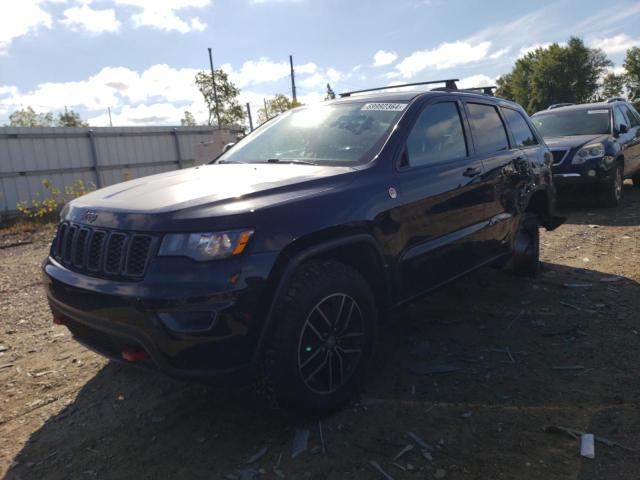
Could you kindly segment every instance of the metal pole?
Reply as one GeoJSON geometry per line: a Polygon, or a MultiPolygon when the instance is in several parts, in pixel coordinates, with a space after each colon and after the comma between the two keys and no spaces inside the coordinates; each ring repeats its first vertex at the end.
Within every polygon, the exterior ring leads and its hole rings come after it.
{"type": "Polygon", "coordinates": [[[292,90],[292,94],[293,102],[297,102],[297,95],[295,83],[295,77],[293,63],[292,55],[289,56],[290,60],[290,70],[292,90]]]}
{"type": "Polygon", "coordinates": [[[113,127],[112,120],[111,111],[109,106],[108,108],[108,113],[109,117],[110,127],[113,127]]]}
{"type": "Polygon", "coordinates": [[[217,127],[220,128],[221,124],[220,120],[218,100],[216,84],[215,79],[215,75],[212,58],[212,49],[208,47],[208,52],[209,56],[212,79],[213,90],[215,106],[215,111],[217,122],[217,127]]]}
{"type": "Polygon", "coordinates": [[[97,148],[95,138],[95,132],[93,129],[89,129],[88,134],[91,149],[93,165],[92,166],[95,174],[96,184],[97,188],[101,188],[103,186],[99,169],[99,160],[97,148]]]}
{"type": "Polygon", "coordinates": [[[265,98],[263,98],[265,114],[266,120],[269,120],[269,115],[268,110],[267,103],[265,98]]]}
{"type": "Polygon", "coordinates": [[[248,101],[246,104],[246,106],[249,122],[250,127],[250,131],[253,131],[253,124],[252,119],[250,105],[248,101]]]}
{"type": "Polygon", "coordinates": [[[176,148],[177,161],[179,168],[182,169],[183,167],[183,161],[181,153],[180,142],[178,135],[178,131],[177,128],[173,128],[172,133],[174,140],[175,150],[176,148]]]}

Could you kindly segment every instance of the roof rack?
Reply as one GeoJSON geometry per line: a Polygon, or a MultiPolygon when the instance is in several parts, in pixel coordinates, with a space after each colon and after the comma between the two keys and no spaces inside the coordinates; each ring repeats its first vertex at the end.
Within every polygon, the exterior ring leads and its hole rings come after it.
{"type": "Polygon", "coordinates": [[[572,103],[566,102],[567,103],[563,103],[553,104],[548,107],[547,110],[550,110],[563,107],[575,105],[576,104],[572,103]]]}
{"type": "Polygon", "coordinates": [[[445,88],[449,90],[457,90],[457,86],[456,82],[460,79],[444,79],[442,80],[438,80],[406,84],[394,85],[387,86],[360,90],[348,92],[340,93],[340,97],[348,97],[354,94],[385,90],[390,89],[408,87],[424,85],[434,84],[445,83],[445,88]]]}
{"type": "Polygon", "coordinates": [[[620,101],[627,101],[622,97],[613,97],[608,99],[607,98],[607,103],[612,103],[620,101]]]}

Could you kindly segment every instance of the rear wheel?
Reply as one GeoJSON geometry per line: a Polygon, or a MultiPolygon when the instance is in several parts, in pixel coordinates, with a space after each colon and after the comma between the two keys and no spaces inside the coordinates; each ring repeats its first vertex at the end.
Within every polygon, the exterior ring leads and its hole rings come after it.
{"type": "Polygon", "coordinates": [[[266,378],[273,387],[281,405],[304,414],[319,415],[332,411],[351,398],[363,378],[366,365],[372,353],[377,320],[377,314],[374,298],[367,282],[356,270],[335,261],[315,261],[304,265],[297,271],[275,309],[274,329],[266,354],[266,378]]]}
{"type": "Polygon", "coordinates": [[[637,172],[633,178],[632,177],[633,184],[635,187],[640,188],[640,172],[637,172]]]}
{"type": "Polygon", "coordinates": [[[605,186],[605,189],[603,193],[603,202],[606,207],[616,207],[621,204],[623,188],[623,167],[621,163],[617,163],[612,177],[605,186]]]}
{"type": "Polygon", "coordinates": [[[514,252],[509,267],[511,271],[519,275],[534,276],[539,271],[540,257],[539,220],[537,215],[532,213],[525,213],[518,231],[514,244],[514,252]]]}

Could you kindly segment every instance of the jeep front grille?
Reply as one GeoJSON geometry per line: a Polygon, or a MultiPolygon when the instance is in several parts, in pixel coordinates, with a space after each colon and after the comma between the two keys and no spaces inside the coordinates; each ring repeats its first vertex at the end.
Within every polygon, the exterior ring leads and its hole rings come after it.
{"type": "Polygon", "coordinates": [[[52,247],[51,255],[66,267],[72,270],[99,276],[116,277],[123,277],[127,279],[138,279],[144,276],[146,268],[154,246],[156,237],[151,235],[116,231],[63,222],[59,226],[52,247]]]}
{"type": "Polygon", "coordinates": [[[551,152],[553,156],[553,165],[559,165],[563,162],[569,151],[569,149],[552,149],[551,152]]]}

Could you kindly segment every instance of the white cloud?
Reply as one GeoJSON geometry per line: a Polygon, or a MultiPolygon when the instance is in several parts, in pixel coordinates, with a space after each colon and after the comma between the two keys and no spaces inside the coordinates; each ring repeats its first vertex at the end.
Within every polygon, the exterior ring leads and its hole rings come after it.
{"type": "Polygon", "coordinates": [[[451,43],[443,43],[433,49],[414,52],[396,65],[397,70],[401,73],[404,78],[411,78],[426,68],[434,68],[438,70],[450,68],[456,66],[474,62],[481,60],[487,57],[491,42],[485,41],[477,44],[473,44],[463,41],[458,41],[451,43]]]}
{"type": "Polygon", "coordinates": [[[179,10],[199,8],[203,8],[210,5],[210,0],[115,0],[115,3],[120,6],[136,8],[138,11],[130,16],[136,28],[145,26],[170,31],[174,30],[182,33],[186,33],[192,31],[201,31],[207,26],[197,17],[186,18],[177,14],[179,10]]]}
{"type": "Polygon", "coordinates": [[[396,53],[391,51],[387,52],[383,50],[380,50],[375,53],[373,66],[377,67],[382,66],[388,65],[396,61],[398,57],[396,53]]]}
{"type": "Polygon", "coordinates": [[[52,19],[50,14],[41,7],[42,2],[38,0],[18,0],[2,6],[2,12],[0,15],[0,54],[5,54],[9,46],[13,40],[28,34],[37,32],[41,28],[51,28],[52,24],[52,19]]]}
{"type": "Polygon", "coordinates": [[[490,86],[495,85],[495,79],[483,74],[477,74],[468,77],[462,78],[457,84],[459,88],[470,88],[490,86]]]}
{"type": "Polygon", "coordinates": [[[66,9],[64,12],[65,19],[60,22],[74,30],[82,29],[94,33],[114,32],[118,30],[120,26],[120,22],[116,17],[114,9],[94,10],[87,3],[79,7],[73,7],[66,9]]]}
{"type": "Polygon", "coordinates": [[[625,52],[631,47],[640,45],[640,38],[636,39],[631,38],[628,34],[620,34],[615,36],[606,38],[597,38],[590,42],[591,47],[602,49],[606,54],[613,54],[625,52]]]}
{"type": "Polygon", "coordinates": [[[506,47],[498,50],[490,55],[489,54],[489,58],[495,60],[500,58],[506,54],[510,51],[510,47],[506,47]]]}
{"type": "Polygon", "coordinates": [[[518,54],[518,58],[523,57],[529,53],[532,53],[539,49],[544,49],[548,48],[551,44],[552,43],[536,43],[534,44],[521,47],[518,54]]]}
{"type": "MultiPolygon", "coordinates": [[[[230,64],[224,64],[221,68],[229,74],[231,81],[241,88],[251,84],[271,82],[283,79],[290,75],[290,63],[285,61],[279,62],[275,62],[266,57],[263,57],[256,61],[252,60],[244,62],[239,70],[235,70],[230,64]]],[[[311,62],[294,67],[296,75],[313,74],[317,71],[317,65],[311,62]]]]}

